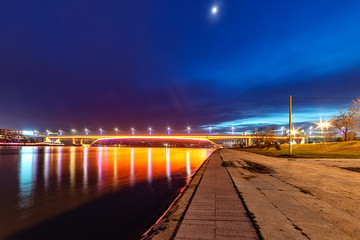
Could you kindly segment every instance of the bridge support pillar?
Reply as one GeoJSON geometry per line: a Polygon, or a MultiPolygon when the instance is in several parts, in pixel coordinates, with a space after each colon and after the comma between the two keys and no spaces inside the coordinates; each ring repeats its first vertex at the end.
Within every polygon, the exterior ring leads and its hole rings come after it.
{"type": "Polygon", "coordinates": [[[247,146],[251,146],[252,144],[252,140],[253,139],[249,138],[247,140],[247,146]]]}

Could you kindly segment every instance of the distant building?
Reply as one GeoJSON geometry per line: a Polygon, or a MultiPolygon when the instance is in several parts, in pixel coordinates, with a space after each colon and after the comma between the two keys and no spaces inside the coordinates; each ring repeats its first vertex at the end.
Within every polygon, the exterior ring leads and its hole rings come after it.
{"type": "Polygon", "coordinates": [[[23,142],[25,138],[22,132],[23,131],[18,130],[8,129],[0,129],[0,142],[23,142]]]}

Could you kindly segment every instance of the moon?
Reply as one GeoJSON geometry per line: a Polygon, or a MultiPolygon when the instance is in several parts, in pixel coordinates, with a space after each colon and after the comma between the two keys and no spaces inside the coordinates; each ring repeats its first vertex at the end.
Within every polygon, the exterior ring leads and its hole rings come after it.
{"type": "Polygon", "coordinates": [[[217,6],[213,6],[211,9],[211,13],[212,15],[216,15],[218,11],[218,7],[217,6]]]}

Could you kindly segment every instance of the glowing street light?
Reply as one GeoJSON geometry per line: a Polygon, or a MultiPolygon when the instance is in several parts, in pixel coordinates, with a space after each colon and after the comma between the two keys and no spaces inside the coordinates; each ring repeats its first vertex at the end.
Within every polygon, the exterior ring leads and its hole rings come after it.
{"type": "Polygon", "coordinates": [[[309,128],[309,135],[312,135],[312,131],[313,127],[311,125],[309,128]]]}
{"type": "Polygon", "coordinates": [[[187,134],[190,134],[191,132],[191,130],[190,126],[187,126],[187,134]]]}
{"type": "Polygon", "coordinates": [[[210,125],[208,129],[210,130],[208,130],[209,134],[212,134],[212,127],[210,125]]]}
{"type": "Polygon", "coordinates": [[[131,128],[131,134],[134,135],[135,133],[135,129],[133,128],[131,128]]]}
{"type": "Polygon", "coordinates": [[[235,127],[233,125],[231,128],[231,134],[234,134],[234,131],[235,127]]]}
{"type": "Polygon", "coordinates": [[[167,134],[171,134],[171,128],[169,127],[167,127],[167,134]]]}
{"type": "Polygon", "coordinates": [[[285,129],[282,125],[281,130],[281,135],[285,135],[284,134],[285,129]]]}
{"type": "Polygon", "coordinates": [[[85,128],[84,131],[86,136],[87,135],[89,134],[89,129],[85,128]]]}
{"type": "Polygon", "coordinates": [[[76,129],[71,129],[72,134],[74,135],[76,133],[76,129]]]}
{"type": "Polygon", "coordinates": [[[321,130],[321,132],[324,138],[324,144],[325,142],[324,127],[326,130],[326,132],[328,132],[328,128],[332,126],[331,125],[330,123],[332,123],[326,120],[323,122],[320,118],[320,122],[318,123],[316,123],[321,130]]]}
{"type": "Polygon", "coordinates": [[[148,134],[151,135],[152,133],[152,128],[150,126],[148,129],[148,134]]]}
{"type": "Polygon", "coordinates": [[[35,130],[33,131],[35,136],[38,136],[39,132],[38,130],[35,130]]]}
{"type": "Polygon", "coordinates": [[[59,128],[58,133],[60,136],[63,135],[63,130],[60,129],[59,128]]]}
{"type": "Polygon", "coordinates": [[[100,135],[104,134],[103,133],[103,129],[101,127],[99,130],[100,135]]]}
{"type": "Polygon", "coordinates": [[[116,127],[114,128],[115,134],[118,134],[119,129],[116,127]]]}
{"type": "Polygon", "coordinates": [[[50,135],[50,132],[47,128],[46,131],[46,135],[50,135]]]}

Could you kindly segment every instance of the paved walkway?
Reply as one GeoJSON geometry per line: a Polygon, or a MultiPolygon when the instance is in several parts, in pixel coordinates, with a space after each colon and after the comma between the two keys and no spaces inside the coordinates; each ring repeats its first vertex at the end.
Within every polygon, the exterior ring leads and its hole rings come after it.
{"type": "MultiPolygon", "coordinates": [[[[351,239],[360,239],[360,220],[359,215],[360,189],[360,174],[339,168],[335,166],[349,160],[335,159],[331,160],[274,158],[236,150],[222,149],[220,153],[224,161],[234,163],[227,168],[238,190],[241,194],[249,211],[253,214],[255,220],[260,227],[261,236],[265,239],[332,239],[336,240],[351,239]],[[249,162],[261,164],[272,169],[271,174],[261,174],[254,171],[248,171],[249,162]]],[[[352,164],[360,164],[355,162],[352,164]]]]}
{"type": "Polygon", "coordinates": [[[247,213],[228,173],[225,167],[221,166],[222,163],[218,151],[210,157],[209,162],[199,185],[176,235],[175,239],[258,239],[255,229],[247,213]]]}

